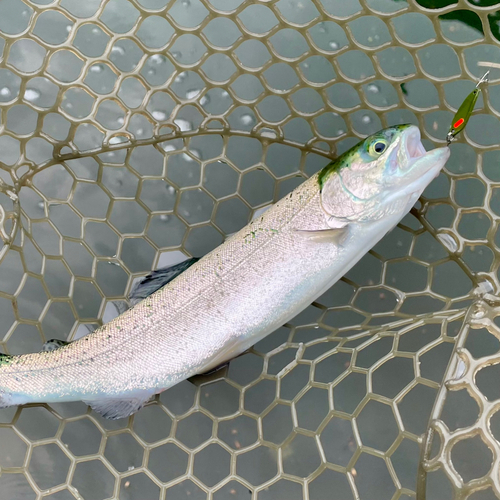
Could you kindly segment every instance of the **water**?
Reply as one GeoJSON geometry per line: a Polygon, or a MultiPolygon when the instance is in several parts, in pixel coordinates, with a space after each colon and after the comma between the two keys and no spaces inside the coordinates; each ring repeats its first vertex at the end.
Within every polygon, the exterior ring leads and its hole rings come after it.
{"type": "Polygon", "coordinates": [[[251,125],[255,123],[255,120],[253,116],[248,114],[245,114],[241,116],[240,119],[243,125],[251,125]]]}
{"type": "Polygon", "coordinates": [[[34,102],[40,98],[41,94],[40,92],[34,89],[26,89],[24,96],[25,99],[31,102],[34,102]]]}
{"type": "Polygon", "coordinates": [[[458,244],[455,237],[450,234],[446,233],[438,233],[437,236],[439,239],[445,246],[450,252],[455,253],[458,249],[458,244]]]}
{"type": "Polygon", "coordinates": [[[165,113],[161,111],[153,111],[152,114],[153,118],[154,118],[159,121],[164,121],[167,117],[166,113],[165,113]]]}
{"type": "Polygon", "coordinates": [[[124,48],[120,46],[114,45],[111,50],[112,54],[123,56],[125,55],[125,50],[124,48]]]}
{"type": "Polygon", "coordinates": [[[186,93],[186,98],[190,100],[193,99],[199,95],[200,91],[200,89],[191,89],[193,90],[188,90],[186,93]]]}

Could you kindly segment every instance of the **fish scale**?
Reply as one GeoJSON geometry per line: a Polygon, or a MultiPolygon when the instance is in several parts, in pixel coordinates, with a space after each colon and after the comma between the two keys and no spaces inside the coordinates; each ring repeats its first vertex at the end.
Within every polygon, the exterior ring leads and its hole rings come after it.
{"type": "MultiPolygon", "coordinates": [[[[298,255],[303,258],[311,257],[309,249],[302,253],[304,245],[297,245],[292,226],[293,221],[303,228],[327,228],[324,215],[319,203],[319,190],[310,188],[319,184],[316,175],[301,186],[295,193],[273,207],[260,218],[247,226],[163,288],[127,312],[85,337],[55,351],[20,356],[11,364],[3,367],[0,382],[11,373],[36,370],[49,380],[40,384],[41,378],[37,377],[38,390],[31,390],[33,399],[63,400],[65,395],[77,393],[88,399],[103,393],[124,395],[140,379],[147,379],[149,384],[164,388],[169,386],[179,372],[195,373],[232,338],[247,334],[264,322],[270,324],[268,310],[275,308],[269,297],[279,289],[284,279],[291,288],[290,276],[281,265],[288,252],[290,261],[295,261],[298,255]],[[51,379],[63,379],[68,376],[75,380],[65,389],[49,383],[51,379]],[[248,303],[253,303],[251,318],[242,326],[239,318],[248,303]],[[315,206],[316,217],[311,217],[311,211],[301,221],[300,210],[310,204],[315,206]],[[269,250],[280,257],[279,261],[257,255],[269,250]],[[189,363],[177,361],[187,351],[190,357],[189,363]],[[147,346],[156,346],[152,360],[147,346]],[[167,343],[165,350],[161,349],[161,342],[167,343]],[[151,370],[143,370],[144,364],[150,366],[151,370]],[[161,361],[163,370],[156,369],[161,361]],[[261,291],[254,297],[256,289],[261,291]]],[[[12,392],[21,392],[25,389],[22,377],[18,383],[12,385],[12,392]]]]}
{"type": "MultiPolygon", "coordinates": [[[[5,406],[30,402],[49,402],[82,400],[107,417],[119,418],[138,410],[151,396],[192,375],[208,371],[244,351],[299,313],[329,288],[342,276],[405,215],[418,195],[439,171],[449,155],[447,147],[429,153],[417,148],[420,156],[413,158],[405,149],[407,141],[414,140],[419,129],[408,127],[395,127],[364,141],[341,157],[342,169],[334,162],[320,173],[311,177],[267,211],[160,289],[115,319],[85,337],[53,351],[3,358],[0,362],[0,403],[5,406]],[[357,195],[353,197],[335,182],[340,173],[348,182],[351,169],[370,168],[371,185],[366,187],[371,196],[365,202],[357,195]],[[334,211],[339,200],[351,199],[349,221],[334,220],[325,207],[325,198],[334,211]],[[371,149],[371,141],[387,141],[387,157],[379,157],[371,149]],[[388,165],[395,154],[402,166],[396,178],[393,165],[388,165]],[[406,163],[420,165],[421,175],[410,168],[405,172],[406,163]]],[[[363,186],[356,182],[357,189],[362,191],[363,186]]]]}

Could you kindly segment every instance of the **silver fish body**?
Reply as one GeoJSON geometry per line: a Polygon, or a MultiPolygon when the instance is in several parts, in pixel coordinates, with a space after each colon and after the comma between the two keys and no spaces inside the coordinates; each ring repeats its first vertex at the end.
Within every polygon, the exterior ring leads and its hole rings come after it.
{"type": "MultiPolygon", "coordinates": [[[[205,372],[238,355],[295,316],[336,282],[405,215],[426,186],[437,174],[449,155],[449,149],[443,148],[424,154],[418,133],[418,146],[407,144],[416,140],[416,127],[395,127],[386,148],[400,162],[422,163],[420,175],[401,174],[400,178],[410,178],[409,182],[397,184],[395,188],[382,177],[378,177],[379,190],[367,185],[367,195],[372,207],[366,210],[369,201],[363,201],[363,182],[349,176],[350,161],[365,168],[367,163],[355,148],[341,158],[347,163],[342,171],[338,165],[313,176],[259,217],[151,296],[89,335],[54,351],[8,357],[0,359],[0,404],[4,406],[36,402],[85,401],[107,417],[118,418],[134,412],[153,395],[195,374],[205,372]],[[414,148],[414,156],[407,151],[404,161],[402,149],[414,148]],[[351,194],[358,190],[349,200],[345,200],[345,188],[351,194]],[[382,195],[374,207],[373,198],[382,195]]],[[[383,172],[394,168],[388,155],[383,172]]]]}

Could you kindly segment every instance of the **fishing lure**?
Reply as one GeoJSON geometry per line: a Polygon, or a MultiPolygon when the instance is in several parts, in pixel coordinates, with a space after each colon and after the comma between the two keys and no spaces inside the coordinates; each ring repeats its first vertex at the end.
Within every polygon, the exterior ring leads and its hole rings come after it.
{"type": "Polygon", "coordinates": [[[489,69],[478,82],[475,88],[465,99],[454,116],[453,120],[446,138],[448,146],[455,138],[466,126],[469,120],[481,91],[480,85],[488,81],[489,69]]]}

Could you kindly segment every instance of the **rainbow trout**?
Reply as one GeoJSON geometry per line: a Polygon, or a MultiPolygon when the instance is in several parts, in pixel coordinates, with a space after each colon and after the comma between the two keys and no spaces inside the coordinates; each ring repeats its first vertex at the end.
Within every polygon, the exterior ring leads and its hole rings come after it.
{"type": "Polygon", "coordinates": [[[162,287],[116,318],[84,337],[52,351],[14,356],[2,355],[0,359],[0,407],[36,402],[58,402],[82,400],[107,418],[122,418],[136,412],[154,395],[186,378],[209,371],[243,352],[295,316],[329,288],[366,254],[411,208],[424,189],[439,172],[451,153],[446,146],[426,152],[421,142],[418,127],[404,125],[387,128],[367,138],[332,162],[219,246],[162,287]]]}

